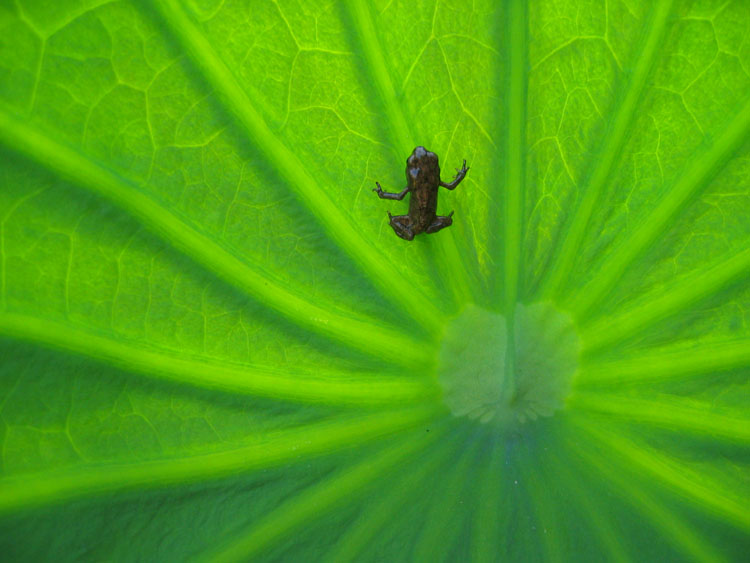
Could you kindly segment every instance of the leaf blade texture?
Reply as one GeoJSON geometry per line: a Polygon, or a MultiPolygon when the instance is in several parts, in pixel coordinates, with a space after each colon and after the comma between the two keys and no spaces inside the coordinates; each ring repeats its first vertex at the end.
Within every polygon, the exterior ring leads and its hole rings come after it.
{"type": "Polygon", "coordinates": [[[316,2],[29,0],[0,3],[0,524],[0,551],[11,560],[520,560],[741,560],[748,543],[750,362],[750,6],[741,0],[463,2],[354,0],[326,5],[316,2]],[[417,144],[438,153],[445,182],[465,158],[471,170],[456,191],[441,190],[437,213],[455,212],[453,226],[407,243],[391,232],[385,212],[406,213],[406,202],[381,201],[370,191],[378,180],[388,192],[403,189],[405,159],[417,144]]]}

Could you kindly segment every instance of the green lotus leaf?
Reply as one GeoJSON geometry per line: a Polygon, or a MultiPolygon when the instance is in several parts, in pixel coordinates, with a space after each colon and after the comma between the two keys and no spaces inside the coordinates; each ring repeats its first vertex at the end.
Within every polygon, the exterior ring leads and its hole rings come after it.
{"type": "Polygon", "coordinates": [[[750,10],[746,0],[345,1],[138,0],[5,0],[0,3],[0,547],[3,561],[463,561],[744,560],[750,547],[750,10]],[[406,214],[407,202],[381,200],[372,191],[376,181],[393,193],[404,188],[405,160],[417,145],[437,153],[446,183],[465,159],[471,170],[455,190],[439,190],[438,214],[454,211],[452,227],[405,242],[389,226],[387,213],[406,214]]]}

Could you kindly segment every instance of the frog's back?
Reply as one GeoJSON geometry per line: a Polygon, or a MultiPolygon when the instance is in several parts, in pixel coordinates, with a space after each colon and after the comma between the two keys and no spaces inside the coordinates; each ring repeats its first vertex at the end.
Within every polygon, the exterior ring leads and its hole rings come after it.
{"type": "Polygon", "coordinates": [[[411,188],[410,193],[409,216],[412,222],[412,227],[416,233],[422,232],[435,221],[440,177],[440,169],[437,155],[421,147],[417,147],[407,161],[407,179],[411,188]]]}
{"type": "Polygon", "coordinates": [[[416,229],[420,232],[424,231],[434,220],[436,215],[438,192],[437,185],[426,182],[417,182],[411,192],[411,196],[409,208],[409,215],[416,229]]]}

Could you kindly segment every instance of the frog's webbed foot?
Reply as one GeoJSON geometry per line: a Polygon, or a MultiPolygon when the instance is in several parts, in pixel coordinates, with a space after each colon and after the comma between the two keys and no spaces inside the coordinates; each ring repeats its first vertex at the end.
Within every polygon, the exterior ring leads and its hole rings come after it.
{"type": "Polygon", "coordinates": [[[409,191],[408,187],[398,193],[387,192],[383,191],[381,186],[378,181],[376,183],[377,188],[373,188],[372,191],[376,192],[380,199],[385,199],[398,200],[402,200],[409,191]]]}
{"type": "Polygon", "coordinates": [[[452,225],[452,218],[454,211],[451,211],[448,216],[437,216],[433,222],[425,229],[425,232],[429,234],[437,232],[442,229],[452,225]]]}
{"type": "Polygon", "coordinates": [[[390,218],[389,224],[400,238],[410,241],[414,238],[415,234],[411,227],[411,218],[407,215],[392,216],[390,212],[388,212],[389,220],[390,218]]]}
{"type": "Polygon", "coordinates": [[[466,161],[464,158],[461,170],[457,169],[457,173],[454,177],[454,181],[447,183],[440,181],[440,186],[444,187],[451,190],[455,189],[458,185],[465,177],[469,169],[466,165],[466,161]]]}

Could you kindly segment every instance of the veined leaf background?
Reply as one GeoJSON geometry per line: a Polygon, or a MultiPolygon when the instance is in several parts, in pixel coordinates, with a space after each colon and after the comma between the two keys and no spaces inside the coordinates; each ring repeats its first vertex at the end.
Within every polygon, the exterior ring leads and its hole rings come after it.
{"type": "Polygon", "coordinates": [[[438,560],[741,560],[750,551],[750,384],[750,4],[745,1],[542,0],[533,2],[232,0],[90,1],[0,0],[0,552],[4,561],[145,560],[433,561],[438,560]],[[405,159],[418,144],[438,153],[446,182],[465,157],[471,170],[456,191],[441,190],[438,213],[455,210],[453,227],[406,242],[392,232],[385,212],[406,213],[406,202],[382,201],[371,191],[377,179],[388,192],[403,189],[405,159]]]}

